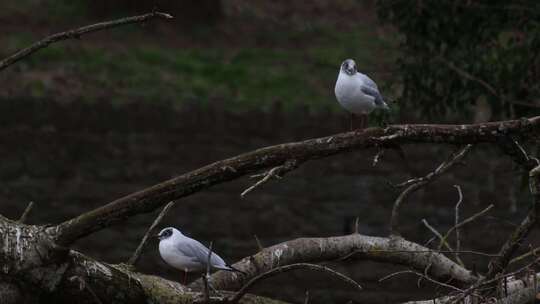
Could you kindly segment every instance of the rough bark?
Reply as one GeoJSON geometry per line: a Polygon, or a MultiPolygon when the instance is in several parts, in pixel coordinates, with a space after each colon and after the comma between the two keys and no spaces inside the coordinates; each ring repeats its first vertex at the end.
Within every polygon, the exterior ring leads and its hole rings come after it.
{"type": "MultiPolygon", "coordinates": [[[[478,278],[471,273],[442,254],[434,252],[427,248],[399,237],[374,237],[357,234],[324,238],[301,238],[289,241],[266,248],[254,255],[243,259],[232,266],[246,273],[246,275],[222,271],[216,273],[211,277],[215,288],[229,290],[237,290],[245,283],[257,275],[279,266],[302,262],[314,263],[342,259],[352,255],[358,258],[408,266],[422,272],[431,264],[429,275],[441,281],[448,281],[459,286],[465,286],[475,282],[478,278]]],[[[202,287],[200,280],[193,283],[191,287],[199,289],[202,287]]]]}
{"type": "Polygon", "coordinates": [[[525,137],[537,134],[540,129],[540,115],[534,118],[466,125],[393,125],[386,128],[371,128],[360,131],[348,132],[325,137],[267,147],[211,164],[143,190],[118,199],[108,204],[67,221],[54,228],[57,232],[57,243],[64,245],[68,245],[81,238],[136,214],[150,212],[170,201],[184,197],[217,184],[235,179],[244,175],[283,164],[289,160],[295,160],[299,163],[307,160],[325,157],[357,149],[412,143],[438,143],[455,144],[494,143],[501,138],[515,134],[525,137]]]}

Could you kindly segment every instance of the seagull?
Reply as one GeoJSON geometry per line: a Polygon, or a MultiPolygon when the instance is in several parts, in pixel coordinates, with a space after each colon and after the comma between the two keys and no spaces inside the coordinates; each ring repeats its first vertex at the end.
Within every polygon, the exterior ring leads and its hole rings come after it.
{"type": "MultiPolygon", "coordinates": [[[[188,272],[195,272],[202,273],[206,272],[208,259],[208,255],[210,250],[198,241],[188,237],[181,233],[178,229],[172,227],[168,227],[161,230],[157,236],[159,240],[159,252],[162,259],[171,267],[184,271],[184,286],[186,283],[188,272]]],[[[210,269],[215,270],[219,270],[243,272],[234,268],[229,265],[218,255],[212,252],[210,259],[210,269]]]]}
{"type": "Polygon", "coordinates": [[[341,106],[351,113],[351,131],[353,127],[353,119],[355,114],[360,115],[361,119],[362,128],[367,127],[367,115],[377,108],[386,110],[390,110],[388,106],[381,95],[375,82],[365,74],[358,72],[356,64],[353,59],[346,59],[341,65],[335,87],[335,94],[337,99],[341,106]]]}

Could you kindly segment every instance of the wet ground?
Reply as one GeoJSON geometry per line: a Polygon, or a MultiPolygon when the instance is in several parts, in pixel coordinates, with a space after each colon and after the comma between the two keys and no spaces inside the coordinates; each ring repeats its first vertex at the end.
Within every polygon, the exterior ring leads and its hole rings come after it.
{"type": "MultiPolygon", "coordinates": [[[[28,221],[32,224],[58,223],[125,195],[218,160],[269,145],[327,135],[348,130],[346,114],[315,114],[299,109],[284,113],[278,108],[271,112],[229,113],[219,108],[201,108],[191,104],[179,109],[163,105],[133,104],[117,107],[106,103],[90,104],[59,104],[48,101],[1,100],[0,108],[0,213],[11,218],[17,218],[30,200],[36,203],[28,221]]],[[[230,263],[257,251],[254,235],[266,246],[290,239],[307,236],[332,236],[350,233],[355,217],[359,217],[360,233],[371,235],[387,235],[391,206],[398,193],[387,186],[387,181],[398,182],[409,176],[404,165],[395,152],[388,151],[376,167],[371,166],[376,150],[367,150],[311,161],[279,181],[272,181],[241,199],[239,194],[254,182],[247,177],[212,188],[180,200],[161,225],[172,225],[205,243],[213,240],[215,250],[230,263]]],[[[495,203],[494,212],[463,229],[463,248],[495,253],[511,229],[527,211],[529,200],[528,189],[522,185],[520,173],[510,160],[493,147],[480,146],[475,148],[463,164],[426,189],[419,191],[408,200],[402,214],[403,235],[422,244],[433,236],[420,222],[424,218],[441,231],[452,225],[457,194],[454,184],[461,185],[464,194],[462,218],[495,203]]],[[[378,283],[378,279],[399,268],[377,263],[352,260],[329,264],[363,284],[366,291],[358,293],[319,274],[294,273],[272,279],[259,286],[261,293],[298,302],[303,301],[305,290],[309,290],[314,303],[342,302],[386,303],[416,298],[443,292],[425,284],[422,289],[416,289],[416,279],[405,277],[378,283]]],[[[95,258],[114,263],[127,260],[157,213],[138,216],[88,237],[77,244],[77,249],[95,258]]],[[[407,158],[417,171],[426,173],[436,167],[455,148],[450,146],[424,146],[405,146],[407,158]]],[[[140,262],[141,271],[179,280],[180,275],[167,267],[158,257],[156,243],[152,241],[140,262]]],[[[465,261],[481,270],[486,263],[484,257],[464,256],[465,261]]],[[[538,230],[530,239],[538,242],[538,230]]]]}

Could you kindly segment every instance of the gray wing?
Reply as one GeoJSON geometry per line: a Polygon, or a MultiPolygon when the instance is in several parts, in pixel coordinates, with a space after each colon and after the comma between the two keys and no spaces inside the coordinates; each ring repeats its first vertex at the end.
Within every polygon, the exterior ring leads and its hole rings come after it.
{"type": "Polygon", "coordinates": [[[358,74],[360,74],[365,85],[374,89],[378,91],[378,87],[377,85],[371,78],[364,74],[360,73],[358,74]]]}
{"type": "Polygon", "coordinates": [[[374,97],[374,101],[376,105],[381,107],[385,107],[386,104],[382,96],[376,87],[375,88],[364,84],[364,85],[361,86],[361,90],[364,94],[374,97]]]}
{"type": "MultiPolygon", "coordinates": [[[[193,239],[189,239],[185,241],[178,243],[177,248],[183,255],[191,257],[196,260],[203,265],[207,265],[209,249],[199,242],[193,239]]],[[[213,252],[211,254],[210,263],[213,268],[222,269],[229,269],[223,259],[213,252]]]]}

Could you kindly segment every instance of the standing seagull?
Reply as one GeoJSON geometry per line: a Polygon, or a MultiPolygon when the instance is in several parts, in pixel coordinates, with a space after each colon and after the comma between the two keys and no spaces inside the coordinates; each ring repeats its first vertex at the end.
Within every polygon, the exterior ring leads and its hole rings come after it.
{"type": "MultiPolygon", "coordinates": [[[[160,239],[159,246],[159,252],[162,259],[170,266],[180,270],[184,271],[184,286],[186,283],[188,272],[195,272],[204,273],[207,267],[208,255],[210,250],[198,241],[184,235],[178,230],[172,227],[166,227],[156,236],[160,239]]],[[[210,268],[214,269],[230,271],[240,271],[233,268],[229,265],[225,263],[223,259],[212,251],[210,259],[210,268]]]]}
{"type": "Polygon", "coordinates": [[[389,110],[388,106],[381,95],[375,82],[366,75],[358,72],[355,61],[351,59],[346,59],[341,65],[337,80],[335,87],[335,94],[337,99],[341,106],[351,113],[351,131],[353,128],[353,119],[355,114],[361,115],[361,128],[367,127],[367,115],[375,109],[380,108],[385,110],[389,110]]]}

